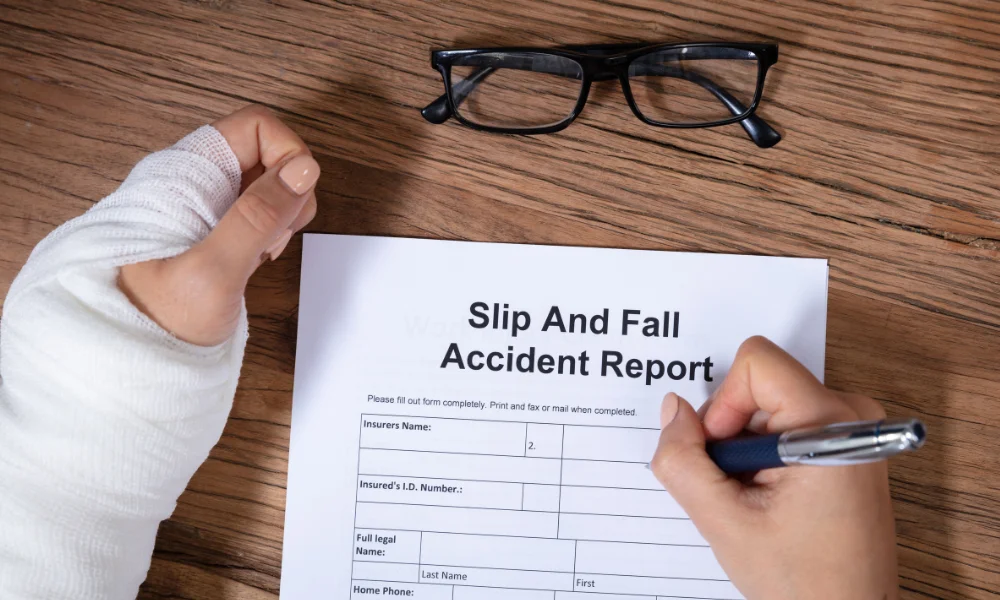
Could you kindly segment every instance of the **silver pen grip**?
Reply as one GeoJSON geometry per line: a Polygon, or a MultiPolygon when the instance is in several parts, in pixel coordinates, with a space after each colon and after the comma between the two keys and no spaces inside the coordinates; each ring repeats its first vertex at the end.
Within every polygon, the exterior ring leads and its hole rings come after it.
{"type": "Polygon", "coordinates": [[[778,454],[786,465],[798,464],[811,465],[845,465],[879,461],[908,450],[916,449],[923,445],[926,435],[924,424],[916,418],[844,423],[812,429],[790,431],[781,435],[778,444],[778,454]]]}

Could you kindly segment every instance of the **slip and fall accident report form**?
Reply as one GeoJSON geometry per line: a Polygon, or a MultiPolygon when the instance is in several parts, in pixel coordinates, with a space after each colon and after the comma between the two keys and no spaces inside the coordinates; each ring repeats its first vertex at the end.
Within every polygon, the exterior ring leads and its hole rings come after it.
{"type": "Polygon", "coordinates": [[[306,234],[303,254],[281,589],[283,600],[322,598],[444,600],[646,600],[674,598],[720,600],[741,598],[691,521],[646,467],[658,442],[660,402],[666,392],[675,391],[698,407],[723,380],[741,342],[752,335],[766,335],[823,378],[828,269],[826,260],[306,234]]]}

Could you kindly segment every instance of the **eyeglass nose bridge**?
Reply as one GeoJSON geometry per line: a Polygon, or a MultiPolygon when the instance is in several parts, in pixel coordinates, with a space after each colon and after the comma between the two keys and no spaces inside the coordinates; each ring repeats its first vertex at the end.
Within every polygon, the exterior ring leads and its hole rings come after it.
{"type": "Polygon", "coordinates": [[[628,56],[616,56],[604,57],[596,56],[594,57],[589,57],[587,68],[590,80],[596,82],[616,80],[620,79],[625,72],[626,66],[632,59],[628,56]]]}
{"type": "Polygon", "coordinates": [[[619,72],[615,70],[605,69],[593,72],[590,76],[590,80],[597,82],[616,80],[620,78],[619,72]]]}

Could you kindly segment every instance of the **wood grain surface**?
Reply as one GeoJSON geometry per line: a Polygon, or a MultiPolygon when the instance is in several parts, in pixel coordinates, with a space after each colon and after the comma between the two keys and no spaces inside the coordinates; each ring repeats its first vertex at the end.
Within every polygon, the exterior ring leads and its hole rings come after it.
{"type": "MultiPolygon", "coordinates": [[[[112,191],[144,154],[168,145],[196,127],[253,101],[273,108],[311,145],[325,172],[318,186],[319,214],[308,231],[570,245],[823,257],[830,258],[828,384],[880,398],[891,414],[923,415],[931,438],[924,450],[891,463],[904,598],[977,599],[1000,597],[1000,225],[1000,1],[723,0],[716,2],[636,0],[456,0],[429,2],[414,0],[0,0],[0,295],[41,238],[112,191]],[[443,91],[439,76],[428,66],[431,47],[585,43],[637,40],[772,40],[781,43],[780,60],[770,73],[760,111],[786,138],[772,150],[757,149],[736,125],[708,130],[661,130],[645,126],[629,113],[617,82],[596,83],[582,117],[564,132],[540,137],[499,136],[424,122],[416,111],[443,91]]],[[[274,598],[278,594],[301,243],[298,238],[279,261],[265,266],[250,284],[251,335],[241,386],[224,436],[162,527],[142,598],[274,598]]],[[[740,294],[720,280],[719,294],[740,294]]]]}

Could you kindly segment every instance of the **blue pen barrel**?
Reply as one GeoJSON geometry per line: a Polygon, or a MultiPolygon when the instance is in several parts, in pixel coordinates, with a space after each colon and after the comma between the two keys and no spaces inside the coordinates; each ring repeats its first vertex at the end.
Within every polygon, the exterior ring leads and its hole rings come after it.
{"type": "Polygon", "coordinates": [[[725,472],[730,474],[743,473],[784,466],[778,452],[779,433],[765,436],[759,436],[708,443],[705,448],[713,461],[725,472]]]}

